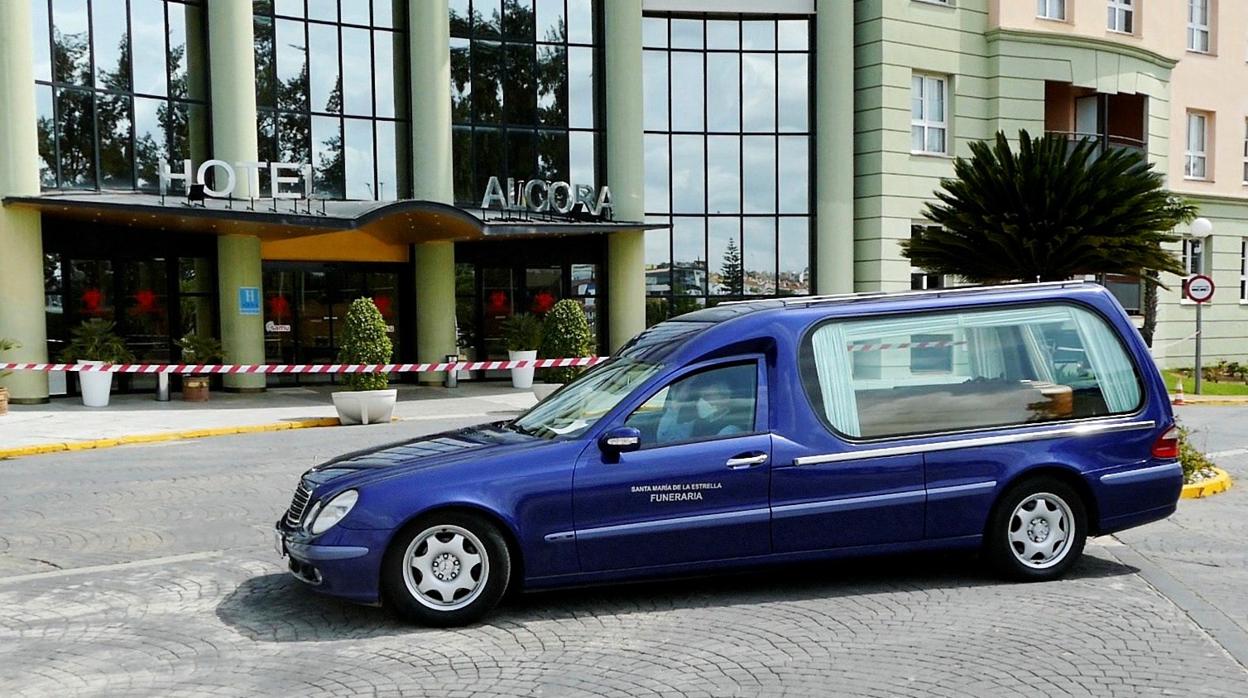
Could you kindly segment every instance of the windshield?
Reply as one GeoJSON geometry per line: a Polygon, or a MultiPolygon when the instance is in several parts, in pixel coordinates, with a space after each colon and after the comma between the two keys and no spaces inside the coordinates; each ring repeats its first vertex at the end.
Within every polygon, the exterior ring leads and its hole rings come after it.
{"type": "Polygon", "coordinates": [[[578,378],[513,422],[512,426],[518,430],[546,438],[579,436],[621,401],[639,385],[660,370],[660,365],[627,358],[620,358],[607,361],[578,378]]]}

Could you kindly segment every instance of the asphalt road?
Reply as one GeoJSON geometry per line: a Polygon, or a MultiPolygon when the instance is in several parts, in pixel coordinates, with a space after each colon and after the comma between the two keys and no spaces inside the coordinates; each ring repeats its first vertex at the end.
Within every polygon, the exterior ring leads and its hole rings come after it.
{"type": "MultiPolygon", "coordinates": [[[[303,470],[339,452],[465,423],[461,420],[248,435],[0,461],[0,695],[753,695],[1248,695],[1248,536],[1248,485],[1209,500],[1183,502],[1178,515],[1165,522],[1090,544],[1086,558],[1066,581],[1018,586],[996,581],[974,559],[952,556],[917,556],[776,569],[754,574],[536,594],[512,599],[484,624],[460,630],[431,630],[402,625],[380,611],[318,597],[287,575],[272,550],[269,532],[303,470]]],[[[1248,484],[1248,408],[1185,408],[1181,416],[1232,471],[1248,484]]]]}

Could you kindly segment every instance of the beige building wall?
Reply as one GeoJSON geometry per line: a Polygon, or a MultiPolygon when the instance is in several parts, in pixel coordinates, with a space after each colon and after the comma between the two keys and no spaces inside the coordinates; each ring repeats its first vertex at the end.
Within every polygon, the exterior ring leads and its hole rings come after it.
{"type": "MultiPolygon", "coordinates": [[[[1201,52],[1187,50],[1187,0],[1138,0],[1133,30],[1130,34],[1109,30],[1106,0],[1066,0],[1067,18],[1063,22],[1037,17],[1034,0],[989,0],[989,24],[993,30],[1029,32],[1093,46],[1109,45],[1134,48],[1176,62],[1169,75],[1166,123],[1149,123],[1149,157],[1165,172],[1168,187],[1190,198],[1213,224],[1213,233],[1205,244],[1205,260],[1199,271],[1211,276],[1217,288],[1214,301],[1205,307],[1203,329],[1203,352],[1209,364],[1221,359],[1244,361],[1248,358],[1248,299],[1241,297],[1241,276],[1245,273],[1244,244],[1248,239],[1248,186],[1245,182],[1245,145],[1248,140],[1248,0],[1211,0],[1210,51],[1201,52]],[[1205,113],[1210,120],[1207,148],[1207,175],[1201,179],[1186,177],[1187,115],[1192,110],[1205,113]],[[1169,137],[1157,138],[1159,126],[1169,137]]],[[[1188,366],[1194,361],[1195,305],[1180,298],[1180,279],[1165,279],[1171,290],[1161,293],[1158,327],[1152,353],[1165,366],[1188,366]]]]}

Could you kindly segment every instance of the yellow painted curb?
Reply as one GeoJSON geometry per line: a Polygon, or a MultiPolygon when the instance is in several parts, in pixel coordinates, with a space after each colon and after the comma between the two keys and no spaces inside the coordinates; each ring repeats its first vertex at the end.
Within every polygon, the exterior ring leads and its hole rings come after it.
{"type": "Polygon", "coordinates": [[[38,444],[0,450],[0,460],[48,453],[100,449],[132,444],[149,443],[240,434],[278,431],[296,429],[339,426],[338,418],[316,418],[265,424],[196,429],[148,434],[141,434],[76,442],[67,442],[38,444]]]}
{"type": "Polygon", "coordinates": [[[1212,469],[1217,473],[1214,477],[1200,482],[1186,485],[1182,487],[1181,497],[1187,499],[1202,498],[1223,492],[1231,488],[1232,482],[1230,475],[1225,471],[1216,467],[1212,469]]]}

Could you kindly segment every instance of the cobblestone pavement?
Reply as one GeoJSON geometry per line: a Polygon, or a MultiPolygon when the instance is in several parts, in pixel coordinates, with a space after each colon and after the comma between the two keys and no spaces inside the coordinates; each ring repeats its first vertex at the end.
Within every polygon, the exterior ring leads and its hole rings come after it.
{"type": "Polygon", "coordinates": [[[1070,579],[1023,586],[997,582],[969,558],[930,556],[776,569],[759,574],[534,594],[511,600],[482,625],[450,631],[402,626],[381,611],[317,597],[284,573],[271,548],[269,532],[301,470],[337,452],[444,426],[425,422],[254,435],[21,459],[0,464],[0,695],[551,695],[820,695],[914,696],[1011,695],[1248,695],[1248,671],[1188,608],[1169,599],[1147,573],[1168,574],[1214,598],[1243,596],[1245,492],[1182,505],[1179,517],[1125,538],[1095,543],[1070,579]],[[1146,562],[1147,570],[1123,562],[1130,554],[1146,562]],[[1214,544],[1238,546],[1238,553],[1214,551],[1214,544]]]}

